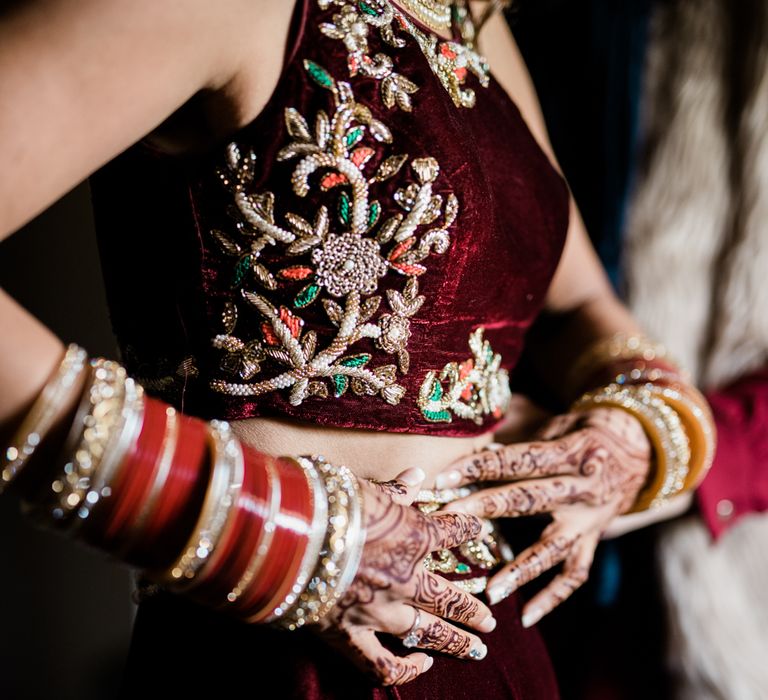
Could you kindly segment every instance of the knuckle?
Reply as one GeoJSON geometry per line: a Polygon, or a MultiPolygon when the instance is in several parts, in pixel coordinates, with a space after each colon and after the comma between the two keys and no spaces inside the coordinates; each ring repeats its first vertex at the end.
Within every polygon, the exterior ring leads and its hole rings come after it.
{"type": "Polygon", "coordinates": [[[579,585],[583,585],[587,581],[589,577],[589,572],[588,567],[576,567],[571,573],[571,579],[579,585]]]}

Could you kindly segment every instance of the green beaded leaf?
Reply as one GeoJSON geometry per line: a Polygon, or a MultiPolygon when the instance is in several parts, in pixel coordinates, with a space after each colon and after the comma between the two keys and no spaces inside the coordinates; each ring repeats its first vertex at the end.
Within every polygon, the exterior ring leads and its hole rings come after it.
{"type": "Polygon", "coordinates": [[[359,367],[363,366],[369,362],[372,355],[363,353],[364,354],[360,354],[349,356],[340,360],[339,364],[343,366],[350,367],[359,367]]]}
{"type": "Polygon", "coordinates": [[[335,81],[329,72],[313,61],[305,60],[304,63],[304,67],[314,82],[320,86],[327,89],[332,90],[335,88],[335,81]]]}
{"type": "Polygon", "coordinates": [[[294,300],[294,304],[295,308],[303,308],[311,304],[317,297],[320,290],[320,286],[316,284],[309,284],[302,289],[296,296],[294,300]]]}
{"type": "Polygon", "coordinates": [[[369,212],[368,225],[369,229],[373,227],[378,221],[380,217],[381,211],[381,206],[378,201],[373,201],[370,206],[369,212]]]}
{"type": "Polygon", "coordinates": [[[441,385],[439,382],[435,382],[432,393],[429,398],[430,401],[438,401],[442,398],[443,394],[443,390],[441,385]]]}
{"type": "Polygon", "coordinates": [[[351,201],[349,196],[346,192],[342,191],[339,201],[339,217],[342,223],[346,225],[349,225],[351,217],[351,201]]]}
{"type": "Polygon", "coordinates": [[[235,267],[231,284],[232,289],[240,286],[247,273],[251,268],[252,255],[248,254],[240,258],[235,267]]]}
{"type": "Polygon", "coordinates": [[[365,133],[363,127],[356,127],[349,130],[346,136],[346,144],[347,148],[350,148],[357,144],[363,137],[365,133]]]}
{"type": "Polygon", "coordinates": [[[422,412],[426,419],[432,422],[452,422],[452,418],[450,413],[446,410],[438,411],[432,411],[424,409],[422,412]]]}
{"type": "Polygon", "coordinates": [[[346,391],[349,385],[349,378],[345,375],[333,375],[334,391],[335,397],[339,397],[343,395],[346,391]]]}
{"type": "Polygon", "coordinates": [[[369,15],[369,16],[378,17],[379,13],[370,5],[362,0],[358,4],[358,6],[362,12],[369,15]]]}
{"type": "Polygon", "coordinates": [[[467,564],[463,563],[460,563],[456,565],[455,569],[455,573],[467,573],[471,571],[471,569],[467,564]]]}

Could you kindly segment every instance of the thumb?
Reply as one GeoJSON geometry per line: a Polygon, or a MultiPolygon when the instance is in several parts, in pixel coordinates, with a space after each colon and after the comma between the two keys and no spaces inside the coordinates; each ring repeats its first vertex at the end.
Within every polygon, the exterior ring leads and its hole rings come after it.
{"type": "Polygon", "coordinates": [[[410,505],[415,499],[426,477],[425,472],[419,468],[410,468],[397,475],[394,479],[384,482],[373,480],[369,480],[371,484],[379,490],[388,495],[396,503],[400,505],[410,505]]]}

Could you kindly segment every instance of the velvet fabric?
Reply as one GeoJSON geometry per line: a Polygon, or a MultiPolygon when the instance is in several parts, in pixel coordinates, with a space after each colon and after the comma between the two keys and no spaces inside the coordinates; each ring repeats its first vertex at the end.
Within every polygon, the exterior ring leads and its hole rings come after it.
{"type": "MultiPolygon", "coordinates": [[[[138,611],[120,697],[133,700],[149,693],[169,697],[255,698],[272,697],[288,700],[475,700],[555,700],[559,697],[548,655],[538,631],[520,626],[521,607],[515,594],[493,608],[499,625],[491,634],[479,634],[488,647],[488,657],[478,662],[435,654],[432,668],[410,683],[397,687],[382,687],[356,668],[347,658],[307,629],[288,632],[257,625],[249,625],[172,594],[162,592],[142,602],[138,611]]],[[[402,655],[409,651],[395,637],[382,636],[382,640],[395,654],[402,655]]]]}
{"type": "MultiPolygon", "coordinates": [[[[212,338],[222,332],[222,310],[227,302],[239,299],[230,286],[234,263],[215,242],[212,230],[232,231],[231,198],[215,172],[224,165],[225,143],[195,156],[172,157],[139,142],[90,177],[95,220],[112,323],[125,366],[149,391],[193,416],[234,420],[257,416],[279,416],[323,425],[463,437],[492,430],[498,418],[491,415],[479,423],[464,419],[438,423],[426,421],[416,401],[425,373],[470,358],[469,333],[481,326],[505,369],[514,368],[527,330],[539,312],[562,251],[568,224],[569,188],[535,140],[516,105],[493,78],[485,89],[471,75],[466,82],[478,95],[474,109],[457,108],[411,37],[396,50],[371,31],[368,38],[371,56],[381,51],[393,58],[395,70],[418,86],[412,113],[383,105],[378,81],[360,76],[350,79],[346,48],[319,30],[339,8],[322,9],[317,0],[298,0],[281,79],[260,116],[226,139],[257,155],[253,193],[274,192],[276,217],[292,212],[311,220],[320,203],[337,202],[314,185],[306,198],[296,197],[289,184],[294,165],[275,158],[288,141],[284,109],[294,107],[313,124],[317,111],[333,112],[332,96],[309,79],[303,61],[315,61],[339,80],[350,81],[355,97],[392,131],[392,148],[375,148],[370,173],[385,153],[434,158],[441,164],[434,192],[457,195],[459,208],[447,252],[428,256],[418,290],[426,299],[411,321],[410,370],[397,378],[406,393],[397,406],[373,396],[310,397],[294,406],[282,390],[253,399],[216,393],[208,383],[221,375],[221,351],[212,347],[212,338]]],[[[490,656],[478,663],[437,655],[431,671],[403,688],[382,689],[309,632],[287,633],[256,625],[248,625],[164,592],[140,604],[123,692],[129,698],[151,691],[221,697],[270,696],[316,700],[351,698],[425,700],[475,698],[552,700],[558,696],[550,663],[537,631],[522,629],[517,595],[495,607],[499,625],[486,639],[490,656]]],[[[262,339],[262,319],[254,310],[242,309],[234,334],[245,341],[262,339]]],[[[301,310],[306,329],[316,330],[321,342],[333,332],[320,304],[301,310]]],[[[382,204],[382,220],[398,211],[393,200],[403,181],[378,183],[372,195],[382,204]]],[[[379,365],[393,360],[366,339],[352,351],[370,353],[379,365]]],[[[389,273],[381,279],[377,294],[402,288],[403,277],[389,273]]],[[[388,640],[394,650],[405,651],[396,639],[388,640]]],[[[289,307],[292,297],[286,288],[284,303],[289,307]]],[[[281,263],[266,256],[265,264],[281,263]]]]}
{"type": "MultiPolygon", "coordinates": [[[[404,33],[405,47],[391,48],[374,29],[369,32],[370,56],[382,52],[394,59],[395,70],[418,85],[412,113],[383,105],[379,81],[361,76],[350,78],[345,44],[322,34],[320,24],[331,21],[338,7],[322,10],[316,0],[298,0],[282,75],[266,107],[254,120],[229,137],[244,152],[251,147],[258,157],[252,192],[274,192],[277,219],[292,211],[311,221],[321,202],[335,209],[337,191],[321,192],[316,175],[308,197],[298,197],[290,187],[295,161],[279,162],[276,155],[290,140],[283,117],[287,107],[295,108],[312,124],[319,109],[333,114],[332,95],[311,81],[303,62],[309,58],[352,86],[356,98],[392,131],[391,148],[366,140],[375,152],[368,173],[387,155],[431,156],[441,164],[434,191],[444,196],[454,192],[459,201],[459,217],[449,229],[451,245],[443,255],[433,253],[424,261],[427,271],[419,277],[419,290],[426,302],[411,319],[410,370],[396,378],[406,392],[396,406],[377,396],[310,397],[293,406],[285,389],[254,397],[231,396],[211,390],[209,380],[222,377],[222,351],[212,347],[212,339],[222,332],[222,312],[227,302],[236,301],[241,310],[234,334],[245,342],[262,338],[263,317],[230,286],[236,260],[222,252],[211,231],[234,231],[231,194],[221,184],[215,170],[224,165],[225,144],[193,157],[171,157],[139,142],[91,177],[95,219],[113,328],[127,369],[152,392],[195,416],[233,420],[256,416],[281,416],[322,425],[453,436],[475,435],[492,429],[499,417],[488,415],[480,423],[454,417],[451,422],[429,422],[415,401],[427,372],[472,358],[467,339],[480,325],[505,368],[511,369],[519,358],[526,331],[540,310],[563,247],[568,221],[568,187],[533,137],[514,102],[493,78],[486,89],[470,73],[465,86],[474,89],[478,101],[473,109],[457,107],[430,68],[416,42],[404,33]]],[[[321,345],[335,333],[322,305],[316,303],[300,311],[305,330],[316,329],[321,345]]],[[[399,211],[393,197],[405,180],[396,177],[372,187],[372,196],[382,203],[381,221],[399,211]]],[[[349,352],[370,354],[377,367],[394,361],[371,341],[363,338],[349,352]]],[[[403,287],[404,277],[391,271],[381,278],[377,294],[403,287]]],[[[297,289],[285,286],[275,293],[288,308],[297,289]]],[[[256,380],[279,373],[279,365],[268,359],[256,380]]],[[[273,273],[284,261],[266,253],[261,259],[273,273]]]]}

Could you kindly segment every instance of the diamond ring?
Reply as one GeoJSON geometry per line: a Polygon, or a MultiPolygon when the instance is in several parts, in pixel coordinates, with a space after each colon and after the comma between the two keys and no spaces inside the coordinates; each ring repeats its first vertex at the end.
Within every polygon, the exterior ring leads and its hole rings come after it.
{"type": "Polygon", "coordinates": [[[414,608],[416,615],[413,623],[411,627],[408,631],[402,638],[402,642],[405,647],[410,648],[416,647],[421,642],[421,636],[417,631],[421,621],[421,614],[419,609],[414,608]]]}

